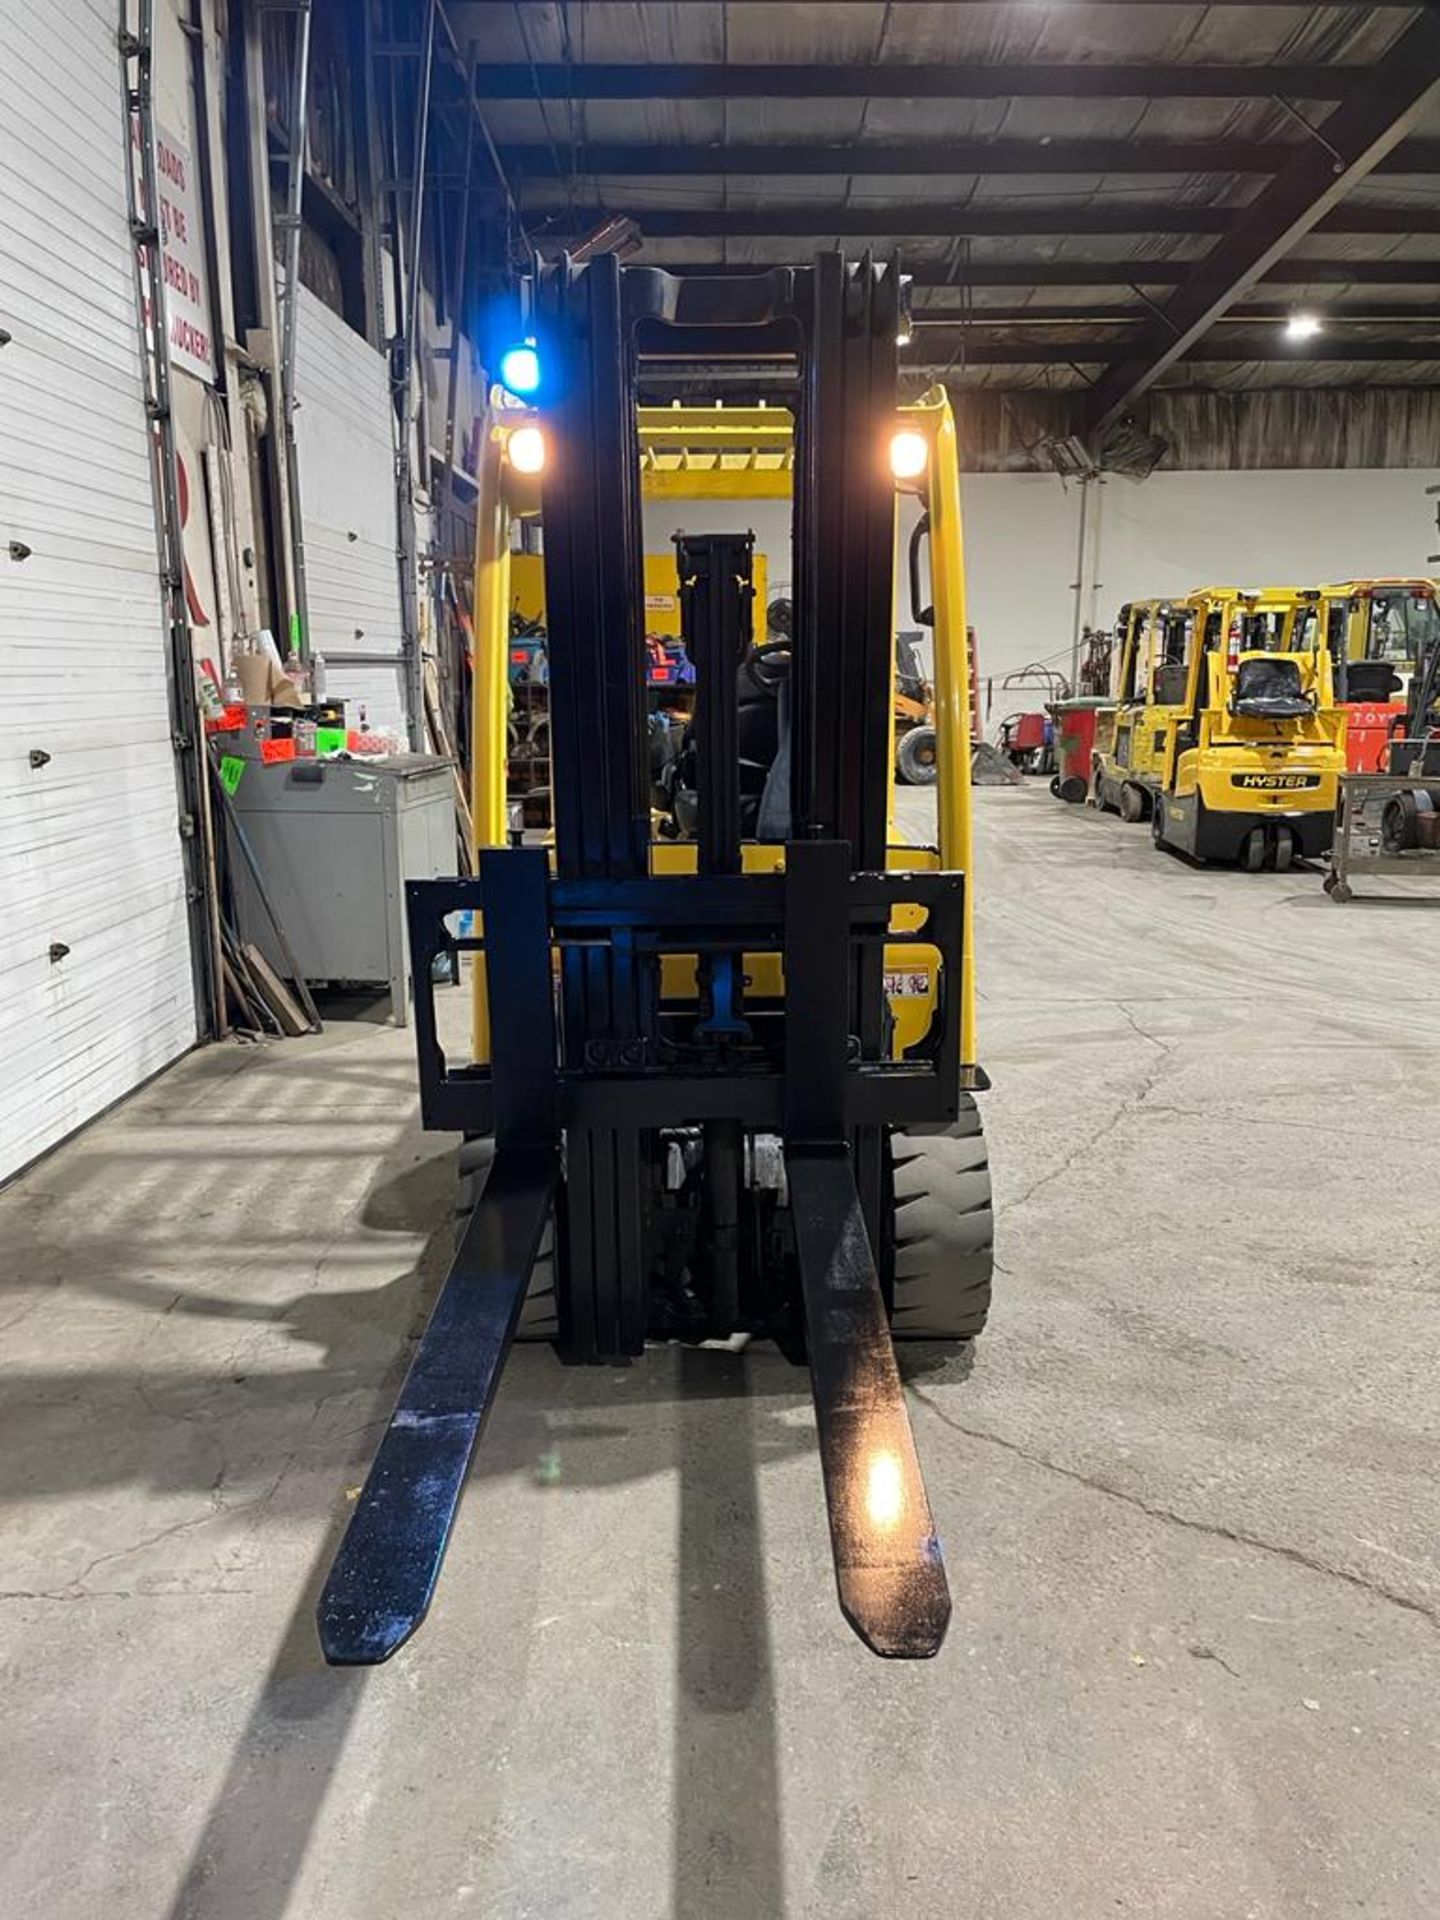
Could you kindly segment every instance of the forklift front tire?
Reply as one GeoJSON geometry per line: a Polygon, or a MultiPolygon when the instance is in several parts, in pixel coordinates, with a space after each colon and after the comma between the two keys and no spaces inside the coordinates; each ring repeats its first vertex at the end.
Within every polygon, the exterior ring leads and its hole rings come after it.
{"type": "Polygon", "coordinates": [[[1134,782],[1126,782],[1121,786],[1119,798],[1119,813],[1122,820],[1131,824],[1137,823],[1145,817],[1145,799],[1142,791],[1134,782]]]}
{"type": "Polygon", "coordinates": [[[993,1211],[988,1158],[978,1110],[968,1095],[957,1122],[929,1131],[919,1127],[893,1132],[889,1144],[890,1196],[888,1261],[892,1286],[892,1334],[898,1340],[968,1341],[984,1330],[990,1301],[993,1266],[993,1211]]]}

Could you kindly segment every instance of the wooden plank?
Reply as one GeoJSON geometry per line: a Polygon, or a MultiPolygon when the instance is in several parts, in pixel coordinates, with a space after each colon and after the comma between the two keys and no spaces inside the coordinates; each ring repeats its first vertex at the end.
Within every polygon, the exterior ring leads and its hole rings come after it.
{"type": "Polygon", "coordinates": [[[294,1038],[311,1030],[311,1023],[287,985],[274,970],[258,947],[247,942],[241,950],[247,964],[265,998],[275,1013],[283,1031],[294,1038]]]}
{"type": "Polygon", "coordinates": [[[473,873],[474,828],[468,798],[444,717],[436,663],[432,656],[425,656],[422,679],[427,727],[432,746],[450,760],[457,822],[457,833],[463,871],[468,875],[473,873]]]}

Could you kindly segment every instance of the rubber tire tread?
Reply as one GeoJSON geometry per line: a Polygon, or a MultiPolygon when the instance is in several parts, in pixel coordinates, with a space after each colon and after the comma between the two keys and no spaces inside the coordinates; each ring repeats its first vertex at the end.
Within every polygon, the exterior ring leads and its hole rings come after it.
{"type": "Polygon", "coordinates": [[[986,1324],[992,1292],[994,1220],[988,1157],[978,1109],[968,1095],[958,1121],[942,1128],[895,1130],[890,1139],[892,1189],[890,1262],[893,1291],[892,1332],[895,1339],[960,1341],[975,1338],[986,1324]]]}
{"type": "Polygon", "coordinates": [[[911,729],[902,735],[896,750],[897,774],[903,783],[918,786],[932,786],[938,780],[938,761],[925,762],[919,758],[920,741],[917,736],[927,736],[932,748],[936,745],[935,729],[922,725],[911,729]]]}

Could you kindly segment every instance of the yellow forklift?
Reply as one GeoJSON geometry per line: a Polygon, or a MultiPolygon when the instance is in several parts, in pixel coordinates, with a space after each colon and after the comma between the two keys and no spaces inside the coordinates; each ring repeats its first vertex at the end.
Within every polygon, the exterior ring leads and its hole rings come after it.
{"type": "Polygon", "coordinates": [[[1209,587],[1179,598],[1131,603],[1122,609],[1114,743],[1097,753],[1094,774],[1097,799],[1131,821],[1150,819],[1153,841],[1200,859],[1236,860],[1246,871],[1286,870],[1296,856],[1314,857],[1328,851],[1333,835],[1339,776],[1345,771],[1345,716],[1335,703],[1329,650],[1317,642],[1316,593],[1298,590],[1209,587]]]}
{"type": "Polygon", "coordinates": [[[967,646],[955,425],[943,390],[897,404],[900,280],[894,267],[821,254],[812,266],[717,278],[595,261],[544,266],[529,287],[533,408],[497,412],[480,473],[474,779],[478,876],[406,888],[423,1122],[464,1136],[458,1249],[319,1601],[319,1639],[332,1664],[375,1664],[410,1638],[428,1610],[473,1454],[514,1339],[547,1338],[567,1363],[629,1364],[651,1340],[711,1344],[768,1336],[809,1369],[841,1609],[864,1643],[886,1657],[936,1653],[950,1617],[948,1585],[895,1363],[895,1338],[967,1342],[984,1326],[992,1267],[990,1181],[974,1094],[989,1084],[976,1059],[967,646]],[[641,499],[716,496],[740,472],[766,472],[793,497],[794,628],[781,644],[756,643],[753,541],[740,498],[732,531],[675,536],[681,631],[697,678],[677,777],[656,793],[646,719],[641,499]],[[553,844],[510,845],[505,806],[505,685],[512,517],[541,514],[553,747],[553,844]],[[901,844],[893,828],[894,587],[899,495],[921,507],[909,548],[914,621],[933,630],[939,759],[937,847],[901,844]],[[720,408],[642,410],[637,391],[655,362],[769,361],[786,397],[760,424],[720,408]],[[469,1057],[450,1058],[438,1035],[434,981],[464,953],[473,956],[476,999],[469,1057]]]}
{"type": "Polygon", "coordinates": [[[1330,584],[1318,590],[1317,617],[1323,641],[1330,650],[1337,700],[1347,713],[1347,764],[1350,772],[1373,773],[1387,771],[1389,742],[1406,717],[1406,699],[1412,678],[1440,634],[1440,607],[1437,603],[1437,581],[1427,578],[1381,578],[1330,584]]]}

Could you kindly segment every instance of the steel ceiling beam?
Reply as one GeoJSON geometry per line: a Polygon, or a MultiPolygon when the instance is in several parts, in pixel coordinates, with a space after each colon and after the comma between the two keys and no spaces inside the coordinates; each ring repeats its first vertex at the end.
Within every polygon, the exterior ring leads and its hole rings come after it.
{"type": "MultiPolygon", "coordinates": [[[[1120,361],[1132,344],[1129,339],[1028,339],[1011,342],[961,337],[958,329],[955,338],[924,336],[919,355],[913,348],[901,355],[902,372],[927,371],[945,367],[1073,364],[1083,366],[1103,366],[1120,361]]],[[[1289,342],[1272,331],[1267,334],[1198,341],[1182,357],[1185,363],[1293,362],[1300,365],[1321,362],[1371,363],[1385,361],[1440,363],[1440,333],[1428,341],[1396,340],[1339,341],[1325,338],[1303,343],[1289,342]]]]}
{"type": "MultiPolygon", "coordinates": [[[[1330,118],[1321,123],[1321,137],[1281,141],[1215,139],[1182,141],[1109,139],[968,139],[885,144],[873,142],[731,144],[605,142],[574,146],[543,142],[507,143],[498,150],[507,173],[533,179],[572,179],[610,174],[654,177],[760,176],[764,178],[981,175],[1234,174],[1277,175],[1301,160],[1329,167],[1330,118]]],[[[1415,140],[1383,166],[1383,154],[1366,171],[1430,173],[1440,171],[1440,142],[1415,140]]],[[[1367,72],[1366,92],[1392,55],[1367,72]]]]}
{"type": "MultiPolygon", "coordinates": [[[[1272,13],[1284,7],[1297,14],[1306,14],[1314,9],[1298,0],[1209,0],[1216,11],[1248,11],[1263,8],[1272,13]]],[[[1331,0],[1334,11],[1410,11],[1416,0],[1331,0]]],[[[548,14],[553,6],[553,0],[470,0],[470,6],[477,11],[490,7],[531,5],[548,14]]],[[[1176,0],[1110,0],[1111,4],[1126,6],[1166,6],[1172,9],[1176,0]]],[[[716,0],[667,0],[670,5],[714,5],[716,0]]],[[[877,0],[829,0],[835,5],[875,5],[877,0]]],[[[931,4],[933,0],[890,0],[891,4],[902,6],[931,4]]],[[[600,4],[613,4],[613,0],[569,0],[578,7],[600,4]]],[[[952,4],[994,4],[994,0],[952,0],[952,4]]]]}
{"type": "MultiPolygon", "coordinates": [[[[903,247],[905,237],[998,237],[1172,234],[1213,236],[1229,231],[1241,209],[1133,202],[1079,206],[996,206],[992,204],[810,205],[763,208],[600,208],[589,206],[555,209],[555,220],[546,222],[546,210],[527,200],[526,210],[534,231],[544,240],[587,230],[598,220],[623,216],[634,221],[647,239],[818,236],[876,236],[903,247]]],[[[1440,232],[1440,204],[1424,207],[1361,204],[1338,208],[1317,225],[1321,232],[1349,235],[1399,235],[1440,232]]]]}
{"type": "Polygon", "coordinates": [[[1012,98],[1097,99],[1204,98],[1238,99],[1280,96],[1313,101],[1338,100],[1349,89],[1355,70],[1328,64],[1252,65],[1047,63],[1027,64],[847,64],[688,62],[636,62],[524,63],[486,65],[480,73],[479,96],[488,100],[813,99],[929,99],[988,100],[1012,98]]]}
{"type": "MultiPolygon", "coordinates": [[[[944,288],[959,295],[966,285],[977,288],[1112,287],[1177,287],[1194,277],[1201,263],[1193,260],[1140,258],[1126,261],[1016,261],[972,263],[961,272],[941,263],[916,263],[905,268],[917,288],[944,288]]],[[[1355,260],[1291,258],[1278,261],[1263,276],[1270,285],[1440,287],[1440,261],[1407,259],[1355,260]]],[[[643,259],[641,264],[661,265],[676,273],[751,274],[764,270],[762,263],[670,262],[663,259],[643,259]]]]}
{"type": "MultiPolygon", "coordinates": [[[[1076,307],[1030,303],[1019,305],[986,305],[967,309],[958,307],[918,306],[913,311],[912,324],[915,329],[974,327],[1084,327],[1139,326],[1153,318],[1153,307],[1129,304],[1076,307]]],[[[1420,302],[1401,303],[1368,300],[1356,305],[1326,303],[1322,315],[1324,328],[1363,325],[1437,326],[1436,315],[1429,304],[1420,302]]],[[[1217,320],[1216,327],[1282,325],[1294,313],[1294,303],[1258,303],[1235,306],[1217,320]]]]}
{"type": "Polygon", "coordinates": [[[1396,152],[1407,131],[1430,104],[1440,98],[1440,8],[1428,5],[1366,74],[1353,93],[1322,122],[1317,139],[1308,143],[1239,216],[1232,231],[1221,239],[1172,296],[1130,354],[1099,381],[1087,406],[1088,425],[1097,434],[1117,419],[1168,367],[1191,351],[1216,319],[1280,262],[1355,185],[1396,152]]]}

